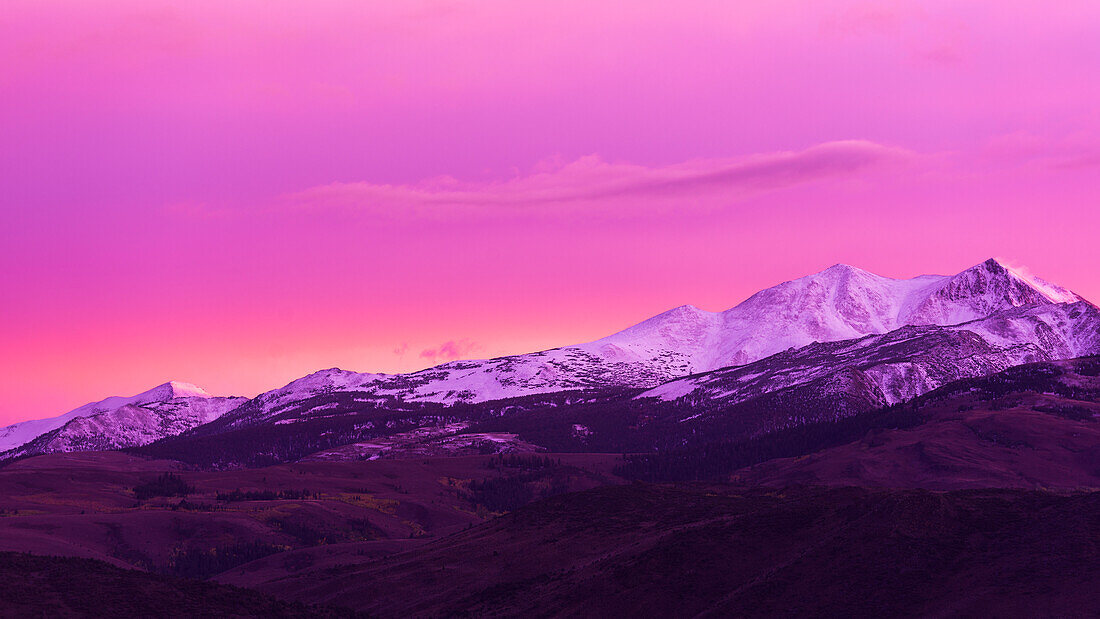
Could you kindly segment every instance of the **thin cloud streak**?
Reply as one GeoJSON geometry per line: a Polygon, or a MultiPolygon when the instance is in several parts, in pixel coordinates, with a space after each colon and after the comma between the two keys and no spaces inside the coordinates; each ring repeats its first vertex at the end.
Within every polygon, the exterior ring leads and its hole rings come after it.
{"type": "Polygon", "coordinates": [[[915,155],[910,151],[863,140],[850,140],[824,143],[802,150],[720,159],[699,159],[666,166],[650,166],[607,162],[594,154],[566,164],[543,162],[530,174],[503,181],[487,182],[462,181],[452,177],[440,177],[412,185],[377,184],[368,182],[336,183],[311,188],[283,197],[289,204],[311,206],[345,206],[371,208],[488,206],[525,207],[597,202],[608,204],[624,198],[637,199],[733,197],[809,182],[824,178],[849,175],[879,164],[909,160],[915,155]]]}

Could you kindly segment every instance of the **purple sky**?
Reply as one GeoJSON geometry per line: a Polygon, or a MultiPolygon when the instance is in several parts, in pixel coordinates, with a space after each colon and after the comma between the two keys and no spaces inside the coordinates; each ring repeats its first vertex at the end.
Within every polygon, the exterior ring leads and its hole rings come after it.
{"type": "Polygon", "coordinates": [[[760,288],[844,261],[888,276],[956,272],[994,255],[1007,259],[1093,299],[1100,299],[1100,4],[1093,2],[789,2],[281,2],[64,2],[8,0],[0,14],[0,220],[4,233],[0,347],[0,423],[53,415],[107,395],[135,393],[170,379],[191,381],[217,393],[252,395],[322,367],[403,372],[456,357],[513,353],[594,339],[684,302],[715,310],[728,308],[760,288]]]}

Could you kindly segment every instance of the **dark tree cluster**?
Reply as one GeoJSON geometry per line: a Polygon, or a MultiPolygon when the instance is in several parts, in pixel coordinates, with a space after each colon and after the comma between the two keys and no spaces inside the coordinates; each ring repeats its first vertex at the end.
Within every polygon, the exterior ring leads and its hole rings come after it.
{"type": "Polygon", "coordinates": [[[171,506],[172,511],[189,511],[208,512],[223,509],[223,507],[215,504],[202,502],[193,502],[186,499],[181,499],[179,502],[171,506]]]}
{"type": "Polygon", "coordinates": [[[195,492],[195,488],[187,483],[180,477],[171,473],[165,473],[152,480],[138,485],[133,488],[134,495],[140,500],[147,500],[154,497],[183,497],[195,492]]]}

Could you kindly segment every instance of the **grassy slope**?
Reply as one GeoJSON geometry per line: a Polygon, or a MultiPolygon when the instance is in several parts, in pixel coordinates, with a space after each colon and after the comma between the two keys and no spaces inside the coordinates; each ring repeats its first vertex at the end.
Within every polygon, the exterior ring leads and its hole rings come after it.
{"type": "Polygon", "coordinates": [[[1100,597],[1100,494],[1061,495],[1021,490],[987,490],[946,493],[850,489],[756,490],[717,485],[660,486],[633,484],[566,495],[535,503],[504,517],[411,551],[362,565],[306,571],[259,587],[297,599],[349,605],[382,616],[476,614],[515,616],[565,613],[598,616],[693,616],[701,613],[722,616],[884,616],[938,613],[991,616],[1018,615],[1022,609],[1041,615],[1067,615],[1099,607],[1100,597]]]}
{"type": "MultiPolygon", "coordinates": [[[[950,405],[924,411],[928,420],[915,428],[872,431],[858,441],[799,457],[772,460],[735,472],[732,478],[740,483],[779,486],[795,484],[877,487],[918,487],[944,490],[979,487],[1056,488],[1100,488],[1100,422],[1067,419],[1039,409],[1057,406],[1061,398],[1048,396],[1030,396],[1018,399],[1012,408],[991,411],[986,409],[959,410],[960,399],[952,399],[950,405]]],[[[1080,409],[1086,404],[1072,401],[1072,405],[1080,409]]],[[[1100,414],[1100,405],[1089,404],[1100,414]]]]}
{"type": "Polygon", "coordinates": [[[96,560],[36,556],[0,551],[0,617],[143,617],[168,616],[298,617],[323,617],[350,616],[350,613],[283,602],[255,592],[213,583],[160,576],[139,571],[122,569],[96,560]]]}
{"type": "MultiPolygon", "coordinates": [[[[388,553],[480,523],[491,515],[470,502],[463,488],[471,481],[510,473],[487,468],[488,456],[420,460],[298,464],[248,470],[217,472],[180,471],[178,463],[144,460],[120,453],[54,454],[25,460],[0,469],[0,549],[100,559],[122,567],[135,567],[155,571],[169,571],[181,552],[201,553],[249,544],[262,544],[267,551],[295,552],[312,547],[338,547],[333,554],[362,558],[388,553]],[[172,469],[197,491],[186,498],[190,509],[174,509],[181,497],[161,497],[138,502],[131,488],[172,469]],[[309,490],[308,499],[218,502],[217,493],[245,490],[309,490]]],[[[614,455],[563,455],[572,489],[585,489],[615,480],[606,472],[613,466],[614,455]]],[[[174,573],[202,575],[191,560],[192,568],[174,573]]]]}

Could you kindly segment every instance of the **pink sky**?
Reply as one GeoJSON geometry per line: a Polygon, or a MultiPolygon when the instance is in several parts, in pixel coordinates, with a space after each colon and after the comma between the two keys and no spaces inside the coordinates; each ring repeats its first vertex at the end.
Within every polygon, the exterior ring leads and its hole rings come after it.
{"type": "Polygon", "coordinates": [[[61,413],[104,396],[134,394],[169,379],[189,381],[221,394],[253,395],[320,368],[407,372],[452,358],[516,353],[599,338],[678,304],[725,310],[761,288],[843,262],[893,277],[956,272],[992,256],[1007,258],[1096,301],[1100,293],[1100,4],[1091,0],[1054,2],[638,1],[212,2],[7,0],[0,15],[0,257],[5,275],[0,310],[0,424],[61,413]]]}

